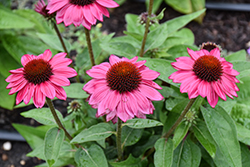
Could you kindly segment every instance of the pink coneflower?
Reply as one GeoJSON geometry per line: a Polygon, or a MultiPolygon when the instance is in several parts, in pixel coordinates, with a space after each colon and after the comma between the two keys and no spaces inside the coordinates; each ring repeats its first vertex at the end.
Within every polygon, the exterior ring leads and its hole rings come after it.
{"type": "Polygon", "coordinates": [[[50,14],[57,11],[56,18],[57,24],[64,22],[65,26],[67,26],[73,23],[76,27],[82,24],[83,26],[90,30],[92,25],[96,24],[96,20],[104,21],[103,20],[103,15],[109,17],[109,13],[107,9],[105,8],[114,8],[119,6],[117,3],[112,0],[49,0],[47,8],[48,9],[50,14]]]}
{"type": "Polygon", "coordinates": [[[36,3],[38,4],[35,4],[35,11],[39,13],[45,17],[46,18],[51,18],[55,16],[54,14],[49,14],[47,9],[46,8],[47,6],[45,2],[43,1],[45,0],[40,0],[36,3]]]}
{"type": "Polygon", "coordinates": [[[158,72],[151,70],[143,64],[147,61],[140,61],[136,62],[139,57],[135,57],[130,60],[126,58],[119,58],[115,55],[111,55],[109,59],[110,63],[106,62],[95,66],[91,69],[87,71],[88,75],[95,78],[85,84],[83,88],[86,92],[90,94],[88,100],[90,105],[94,108],[98,108],[96,115],[98,117],[106,115],[107,122],[108,121],[112,120],[113,123],[117,122],[118,117],[125,122],[129,119],[131,119],[135,116],[142,118],[146,118],[145,114],[153,114],[154,107],[151,100],[156,101],[162,100],[163,96],[155,89],[162,89],[159,85],[152,81],[157,78],[160,74],[158,72]]]}
{"type": "Polygon", "coordinates": [[[73,61],[69,58],[65,58],[66,53],[60,53],[56,54],[53,58],[51,58],[52,54],[50,50],[45,50],[44,53],[37,56],[27,54],[22,56],[21,61],[23,67],[15,70],[10,70],[11,75],[5,80],[9,83],[7,89],[11,88],[9,94],[11,95],[18,91],[16,98],[16,104],[18,104],[23,100],[27,105],[33,96],[33,101],[36,107],[40,108],[44,105],[45,101],[45,97],[52,99],[56,97],[59,99],[66,100],[66,94],[62,86],[69,86],[71,82],[67,79],[77,75],[75,70],[67,66],[73,61]]]}
{"type": "Polygon", "coordinates": [[[216,48],[210,51],[203,49],[199,51],[194,51],[188,48],[188,52],[191,57],[180,57],[175,60],[178,62],[173,62],[172,66],[179,71],[177,71],[170,75],[169,79],[171,79],[176,83],[181,83],[180,90],[182,93],[187,92],[190,99],[196,97],[200,94],[204,99],[206,96],[210,105],[214,108],[218,101],[218,95],[221,99],[226,100],[226,95],[233,99],[233,95],[237,97],[236,91],[240,91],[239,90],[235,83],[239,81],[234,77],[240,73],[233,69],[233,65],[225,60],[225,59],[220,57],[220,49],[216,48]]]}

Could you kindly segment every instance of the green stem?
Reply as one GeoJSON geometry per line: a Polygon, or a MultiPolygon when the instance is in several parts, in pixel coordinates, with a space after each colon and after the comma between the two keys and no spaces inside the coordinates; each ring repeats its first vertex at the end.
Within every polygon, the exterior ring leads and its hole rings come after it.
{"type": "Polygon", "coordinates": [[[153,4],[153,0],[150,0],[149,4],[148,15],[147,22],[146,23],[144,35],[141,47],[140,55],[138,56],[143,57],[145,45],[146,43],[147,36],[149,29],[150,18],[152,13],[153,4]]]}
{"type": "Polygon", "coordinates": [[[89,55],[91,62],[92,66],[96,65],[95,64],[95,61],[93,51],[91,42],[90,31],[88,29],[84,27],[86,39],[88,47],[89,55]]]}
{"type": "MultiPolygon", "coordinates": [[[[68,54],[66,55],[68,59],[69,58],[70,58],[68,51],[64,42],[61,34],[55,21],[56,20],[53,20],[54,28],[60,41],[65,53],[68,54]]],[[[78,74],[76,77],[76,81],[79,83],[80,83],[80,79],[78,74]]],[[[72,63],[71,62],[70,67],[74,69],[74,67],[72,63]]]]}
{"type": "MultiPolygon", "coordinates": [[[[65,133],[66,137],[71,141],[73,138],[67,131],[63,125],[62,124],[56,112],[53,104],[51,100],[51,98],[50,100],[47,96],[46,98],[46,102],[49,107],[54,118],[60,130],[61,128],[65,133]]],[[[78,148],[83,148],[81,149],[85,150],[82,146],[78,144],[73,144],[78,148]]]]}
{"type": "Polygon", "coordinates": [[[122,160],[122,152],[121,137],[122,123],[122,122],[120,118],[118,118],[117,127],[117,133],[116,140],[118,155],[118,161],[122,160]]]}
{"type": "Polygon", "coordinates": [[[172,127],[170,129],[163,137],[167,140],[172,133],[177,127],[181,121],[182,121],[186,114],[192,106],[196,99],[195,97],[194,99],[190,99],[189,103],[187,105],[184,110],[179,117],[172,127]]]}

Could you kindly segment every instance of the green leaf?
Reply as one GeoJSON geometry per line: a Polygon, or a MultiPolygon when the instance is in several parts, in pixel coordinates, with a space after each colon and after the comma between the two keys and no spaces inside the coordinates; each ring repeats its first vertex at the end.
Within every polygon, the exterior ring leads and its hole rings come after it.
{"type": "MultiPolygon", "coordinates": [[[[32,118],[36,120],[38,122],[45,125],[57,125],[55,120],[54,119],[54,118],[49,108],[37,108],[39,109],[34,109],[24,112],[21,113],[21,115],[27,118],[32,118]]],[[[63,122],[63,117],[61,113],[60,113],[57,109],[56,112],[61,122],[62,120],[63,122]]]]}
{"type": "Polygon", "coordinates": [[[250,165],[250,160],[249,162],[250,158],[250,153],[249,148],[245,145],[241,143],[240,146],[241,146],[241,150],[242,164],[243,167],[249,167],[250,165]]]}
{"type": "Polygon", "coordinates": [[[72,139],[71,142],[72,144],[77,143],[81,143],[89,141],[96,141],[102,139],[104,139],[110,136],[115,133],[112,128],[108,123],[99,123],[99,124],[91,126],[89,129],[86,129],[81,132],[72,139]]]}
{"type": "Polygon", "coordinates": [[[204,122],[200,121],[195,125],[194,123],[193,128],[194,134],[195,136],[202,145],[210,155],[213,159],[215,157],[216,153],[216,146],[215,142],[206,126],[204,122]]]}
{"type": "Polygon", "coordinates": [[[151,69],[160,73],[161,74],[158,78],[162,79],[162,80],[175,86],[177,86],[177,84],[173,83],[172,80],[171,80],[168,78],[172,73],[176,71],[171,65],[171,62],[173,61],[170,61],[162,59],[157,59],[143,58],[139,58],[139,60],[146,60],[148,61],[144,64],[151,69]]]}
{"type": "Polygon", "coordinates": [[[82,149],[80,148],[76,151],[75,156],[75,162],[76,162],[78,167],[108,167],[108,164],[105,155],[103,151],[98,145],[94,144],[92,144],[89,148],[85,149],[82,149]]]}
{"type": "Polygon", "coordinates": [[[175,130],[173,139],[174,145],[174,149],[177,147],[186,135],[189,129],[191,124],[186,124],[183,120],[177,127],[175,130]]]}
{"type": "Polygon", "coordinates": [[[17,62],[21,62],[21,58],[24,54],[28,54],[27,53],[24,47],[24,43],[23,43],[19,40],[17,36],[8,34],[5,34],[1,40],[4,47],[9,53],[17,62]]]}
{"type": "Polygon", "coordinates": [[[237,84],[238,87],[240,91],[238,93],[237,91],[238,97],[235,98],[236,101],[237,99],[237,102],[245,104],[243,103],[245,102],[249,107],[250,93],[250,77],[248,76],[245,77],[240,79],[242,83],[237,84]]]}
{"type": "Polygon", "coordinates": [[[240,124],[236,122],[235,122],[237,130],[237,134],[238,140],[247,145],[250,145],[250,130],[246,128],[240,124]]]}
{"type": "Polygon", "coordinates": [[[236,128],[234,122],[228,114],[224,109],[217,105],[214,109],[210,107],[207,108],[201,107],[202,114],[205,120],[207,126],[211,134],[221,151],[221,152],[224,156],[228,162],[229,165],[233,167],[242,167],[241,163],[240,148],[239,143],[237,139],[237,135],[236,128]]]}
{"type": "Polygon", "coordinates": [[[228,62],[235,61],[246,61],[246,54],[247,54],[245,50],[242,49],[242,50],[235,52],[225,57],[226,61],[230,61],[228,62]]]}
{"type": "Polygon", "coordinates": [[[146,40],[145,49],[145,53],[148,50],[156,48],[162,45],[165,40],[167,39],[168,35],[168,31],[167,31],[168,29],[167,24],[163,24],[159,26],[154,30],[149,33],[146,40]]]}
{"type": "Polygon", "coordinates": [[[170,20],[165,23],[162,24],[167,24],[168,26],[168,33],[169,35],[181,28],[191,21],[199,16],[206,11],[205,10],[205,9],[198,11],[190,14],[178,17],[170,20]]]}
{"type": "Polygon", "coordinates": [[[138,23],[139,20],[139,16],[134,14],[127,14],[126,13],[125,18],[127,25],[126,30],[129,32],[131,32],[139,34],[144,34],[145,29],[144,26],[138,23]]]}
{"type": "MultiPolygon", "coordinates": [[[[6,86],[9,84],[4,80],[7,79],[0,74],[0,93],[1,91],[0,96],[0,107],[5,108],[11,110],[12,110],[15,102],[15,94],[13,95],[9,95],[9,91],[11,90],[7,89],[6,90],[6,86]]],[[[2,55],[0,56],[1,58],[2,56],[2,55]]],[[[0,68],[1,70],[1,66],[0,68]]]]}
{"type": "Polygon", "coordinates": [[[192,45],[184,44],[178,44],[180,45],[176,45],[168,49],[167,53],[172,56],[168,58],[170,59],[171,57],[171,60],[174,60],[179,57],[186,56],[188,57],[189,55],[187,51],[187,48],[189,48],[193,50],[197,50],[197,47],[192,45]]]}
{"type": "Polygon", "coordinates": [[[73,83],[69,86],[63,87],[66,93],[68,98],[79,98],[79,99],[83,98],[87,98],[89,95],[84,91],[83,91],[82,87],[83,89],[84,84],[80,83],[73,83]]]}
{"type": "Polygon", "coordinates": [[[111,167],[142,167],[147,166],[147,159],[142,160],[142,158],[138,157],[140,158],[135,158],[130,154],[128,158],[125,160],[121,162],[110,162],[112,161],[108,162],[113,166],[111,167]]]}
{"type": "Polygon", "coordinates": [[[201,157],[201,153],[199,147],[193,143],[189,137],[185,140],[185,142],[179,145],[174,151],[174,153],[172,167],[198,167],[200,163],[201,157]]]}
{"type": "Polygon", "coordinates": [[[140,139],[142,135],[144,129],[136,129],[130,128],[126,126],[122,128],[122,133],[121,137],[122,147],[127,146],[133,145],[133,144],[137,143],[140,139]]]}
{"type": "Polygon", "coordinates": [[[15,14],[10,10],[9,9],[4,7],[1,4],[0,7],[0,29],[18,29],[27,28],[31,28],[35,25],[33,23],[26,19],[15,14]]]}
{"type": "Polygon", "coordinates": [[[106,51],[110,54],[114,54],[120,56],[126,57],[128,58],[132,58],[137,55],[135,54],[137,53],[135,47],[129,43],[119,42],[112,42],[108,43],[104,43],[100,44],[101,48],[106,51]]]}
{"type": "Polygon", "coordinates": [[[131,119],[121,125],[123,126],[127,126],[131,128],[136,128],[140,129],[143,128],[147,128],[159,126],[163,126],[164,125],[160,122],[155,120],[148,119],[144,119],[134,118],[136,119],[131,119]]]}
{"type": "Polygon", "coordinates": [[[232,109],[231,114],[230,114],[232,118],[236,121],[240,123],[247,128],[250,129],[250,124],[249,126],[250,118],[250,106],[243,104],[241,104],[237,103],[232,109]]]}
{"type": "MultiPolygon", "coordinates": [[[[40,33],[36,33],[41,40],[45,43],[52,48],[53,48],[59,51],[63,51],[64,53],[64,50],[58,36],[57,35],[47,34],[40,33]]],[[[71,45],[68,40],[64,39],[63,40],[64,42],[68,52],[71,50],[71,45]]]]}
{"type": "Polygon", "coordinates": [[[45,135],[46,132],[39,130],[36,128],[30,126],[18,124],[12,124],[12,125],[25,139],[32,149],[34,149],[39,146],[40,146],[42,142],[43,144],[43,139],[45,135]]]}
{"type": "Polygon", "coordinates": [[[56,127],[54,127],[50,129],[46,134],[44,142],[44,154],[47,162],[49,166],[50,167],[57,161],[61,148],[65,135],[64,131],[61,128],[60,130],[56,127]]]}
{"type": "Polygon", "coordinates": [[[156,167],[171,167],[172,165],[173,157],[174,145],[172,140],[170,139],[169,138],[166,142],[164,138],[160,138],[160,140],[159,138],[155,144],[155,148],[156,150],[154,156],[154,163],[156,167]]]}
{"type": "MultiPolygon", "coordinates": [[[[163,1],[164,0],[155,0],[157,1],[153,1],[153,4],[152,13],[156,13],[158,9],[159,9],[161,4],[163,1]]],[[[146,0],[147,12],[149,7],[149,1],[151,0],[146,0]]]]}

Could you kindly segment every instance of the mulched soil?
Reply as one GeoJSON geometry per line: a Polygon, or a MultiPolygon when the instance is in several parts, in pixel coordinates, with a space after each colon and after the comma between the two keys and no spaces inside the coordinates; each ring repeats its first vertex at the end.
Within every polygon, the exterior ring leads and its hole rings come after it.
{"type": "MultiPolygon", "coordinates": [[[[249,47],[247,44],[250,40],[250,13],[246,12],[225,11],[213,10],[208,9],[206,12],[203,23],[201,24],[194,22],[189,23],[186,27],[191,29],[195,36],[195,44],[198,45],[202,44],[204,42],[210,41],[220,45],[224,49],[231,51],[237,51],[241,49],[246,49],[249,47]]],[[[25,155],[32,150],[27,143],[23,142],[12,141],[12,149],[9,151],[4,151],[2,148],[3,143],[7,141],[0,141],[0,167],[32,167],[43,162],[36,158],[25,157],[25,155]]],[[[129,0],[120,7],[116,9],[112,10],[110,18],[105,19],[102,29],[103,31],[107,31],[109,33],[116,32],[116,36],[122,35],[126,25],[125,18],[126,13],[140,14],[146,11],[145,4],[140,2],[136,2],[133,0],[129,0]]],[[[24,118],[19,114],[23,111],[26,111],[34,106],[31,106],[20,109],[15,109],[14,111],[10,111],[0,108],[0,130],[4,130],[13,131],[14,129],[11,125],[11,123],[19,123],[35,126],[39,125],[33,120],[24,118]]],[[[182,15],[174,10],[170,7],[163,3],[160,10],[165,7],[167,8],[163,21],[165,21],[182,15]]],[[[54,104],[62,113],[66,112],[67,103],[57,100],[54,104]]],[[[249,0],[221,0],[221,2],[244,3],[249,3],[249,0]]],[[[32,3],[29,2],[29,5],[32,6],[32,3]]]]}

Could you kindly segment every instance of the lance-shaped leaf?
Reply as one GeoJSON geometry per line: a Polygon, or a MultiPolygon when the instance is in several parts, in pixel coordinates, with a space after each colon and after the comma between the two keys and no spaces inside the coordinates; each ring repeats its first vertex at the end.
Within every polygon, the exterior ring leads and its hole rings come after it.
{"type": "Polygon", "coordinates": [[[123,126],[127,126],[131,128],[138,128],[138,129],[142,128],[146,128],[158,126],[162,126],[164,125],[160,122],[155,120],[148,119],[144,119],[134,118],[136,119],[131,119],[127,121],[127,122],[122,125],[123,126]]]}

